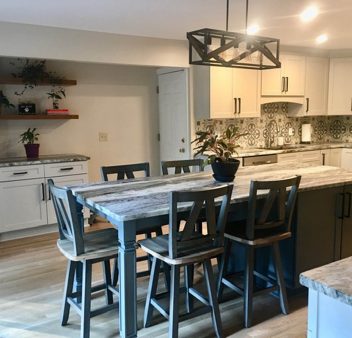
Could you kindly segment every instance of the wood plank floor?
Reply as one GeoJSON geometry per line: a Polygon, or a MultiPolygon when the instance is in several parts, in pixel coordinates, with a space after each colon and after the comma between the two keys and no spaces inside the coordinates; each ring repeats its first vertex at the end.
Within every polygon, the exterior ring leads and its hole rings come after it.
{"type": "MultiPolygon", "coordinates": [[[[60,327],[60,320],[61,302],[66,265],[66,260],[59,252],[56,247],[56,233],[0,243],[0,338],[30,338],[79,337],[80,327],[79,316],[72,309],[68,326],[60,327]]],[[[263,296],[255,299],[255,325],[249,329],[242,329],[242,301],[238,299],[231,300],[221,304],[221,314],[225,336],[238,338],[247,337],[263,338],[268,337],[306,337],[307,298],[306,293],[289,297],[291,312],[288,316],[281,315],[278,300],[270,296],[263,296]]],[[[207,313],[180,323],[179,336],[203,338],[214,336],[210,314],[207,313]]],[[[118,311],[112,311],[103,315],[93,318],[91,322],[91,337],[118,337],[118,311]]],[[[138,337],[167,337],[167,322],[155,313],[155,325],[147,329],[139,329],[138,337]]],[[[142,319],[148,278],[138,279],[138,326],[142,328],[142,319]]],[[[95,280],[101,279],[99,266],[94,271],[95,280]]],[[[201,283],[202,274],[200,269],[195,278],[201,283]]]]}

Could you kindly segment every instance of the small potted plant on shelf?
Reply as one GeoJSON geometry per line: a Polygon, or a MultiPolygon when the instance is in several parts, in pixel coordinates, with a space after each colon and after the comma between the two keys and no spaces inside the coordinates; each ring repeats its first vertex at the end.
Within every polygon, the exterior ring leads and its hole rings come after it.
{"type": "Polygon", "coordinates": [[[219,135],[216,133],[212,127],[207,127],[205,131],[196,131],[196,138],[191,142],[195,144],[195,155],[203,154],[208,156],[208,162],[211,163],[215,180],[223,182],[229,182],[233,181],[240,163],[240,161],[232,157],[237,153],[236,148],[239,147],[236,141],[246,133],[238,134],[238,128],[233,125],[229,125],[223,133],[219,135]]]}
{"type": "Polygon", "coordinates": [[[19,142],[23,143],[25,148],[27,158],[30,159],[39,157],[39,144],[34,142],[38,141],[38,139],[39,133],[36,132],[36,128],[30,129],[32,128],[27,128],[29,129],[20,135],[20,140],[19,142]]]}
{"type": "Polygon", "coordinates": [[[59,88],[55,87],[53,87],[50,92],[47,93],[48,97],[48,99],[50,99],[52,100],[53,110],[59,110],[59,100],[60,100],[66,97],[65,91],[64,88],[60,87],[59,88]]]}
{"type": "Polygon", "coordinates": [[[2,111],[2,106],[6,107],[7,108],[15,108],[15,106],[11,103],[10,102],[6,96],[4,95],[3,91],[0,90],[0,114],[2,111]]]}

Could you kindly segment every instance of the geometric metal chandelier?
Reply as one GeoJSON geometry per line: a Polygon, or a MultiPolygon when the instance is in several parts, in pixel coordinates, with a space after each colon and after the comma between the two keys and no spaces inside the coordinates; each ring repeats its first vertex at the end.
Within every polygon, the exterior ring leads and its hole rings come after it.
{"type": "MultiPolygon", "coordinates": [[[[280,47],[280,40],[275,38],[264,37],[238,33],[228,31],[229,0],[227,0],[226,19],[226,31],[206,28],[186,33],[189,41],[189,63],[197,65],[215,66],[261,70],[277,68],[281,68],[281,64],[279,59],[280,47]]],[[[248,0],[246,0],[246,31],[247,33],[248,13],[248,0]]]]}

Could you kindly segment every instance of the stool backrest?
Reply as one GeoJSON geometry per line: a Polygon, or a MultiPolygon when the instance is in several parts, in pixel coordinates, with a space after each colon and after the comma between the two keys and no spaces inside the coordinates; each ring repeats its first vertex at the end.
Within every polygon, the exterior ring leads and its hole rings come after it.
{"type": "Polygon", "coordinates": [[[201,251],[221,246],[223,245],[224,237],[224,231],[232,193],[233,185],[224,185],[219,187],[194,191],[175,191],[169,193],[169,238],[168,245],[169,257],[172,259],[188,254],[197,253],[201,251]],[[186,222],[181,232],[179,228],[178,205],[187,203],[189,207],[189,202],[193,202],[188,217],[182,217],[186,222]],[[206,221],[207,227],[207,234],[205,235],[199,232],[195,232],[195,226],[198,219],[206,221]],[[203,206],[205,209],[205,218],[200,214],[204,211],[203,206]],[[221,203],[219,200],[215,201],[215,199],[221,199],[221,203]],[[220,208],[215,207],[220,204],[220,208]]]}
{"type": "Polygon", "coordinates": [[[161,167],[163,176],[164,175],[168,175],[169,173],[169,168],[174,168],[174,173],[177,174],[185,173],[189,173],[191,172],[190,168],[192,167],[196,167],[200,171],[204,171],[204,160],[202,159],[188,159],[190,160],[185,160],[165,161],[161,161],[161,167]]]}
{"type": "Polygon", "coordinates": [[[66,189],[55,186],[53,180],[49,178],[48,183],[58,223],[60,239],[67,239],[73,243],[74,250],[74,254],[77,255],[84,253],[83,224],[81,227],[78,217],[76,206],[76,202],[71,190],[66,189]]]}
{"type": "Polygon", "coordinates": [[[116,180],[131,179],[135,178],[135,173],[138,172],[144,172],[144,176],[149,178],[150,174],[150,166],[148,162],[143,162],[145,163],[139,163],[122,165],[110,166],[105,166],[101,167],[101,175],[103,180],[105,181],[109,181],[108,175],[111,175],[115,174],[116,176],[116,180]]]}
{"type": "Polygon", "coordinates": [[[254,239],[255,231],[260,230],[269,230],[286,232],[291,230],[291,226],[292,218],[300,182],[302,176],[295,176],[290,178],[272,181],[251,181],[250,187],[249,206],[246,230],[246,236],[249,240],[254,239]],[[258,191],[262,191],[264,190],[268,193],[264,198],[258,197],[258,191]]]}

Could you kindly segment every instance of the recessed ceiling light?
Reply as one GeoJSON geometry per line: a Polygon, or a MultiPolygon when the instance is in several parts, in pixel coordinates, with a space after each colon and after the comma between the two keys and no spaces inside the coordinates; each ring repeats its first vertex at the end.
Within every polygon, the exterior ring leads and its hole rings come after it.
{"type": "Polygon", "coordinates": [[[322,34],[320,35],[316,38],[316,42],[317,44],[321,44],[327,41],[328,40],[328,36],[326,34],[322,34]]]}
{"type": "Polygon", "coordinates": [[[307,7],[300,15],[300,19],[304,22],[308,22],[313,20],[318,14],[319,12],[318,8],[314,5],[307,7]]]}
{"type": "Polygon", "coordinates": [[[250,26],[247,29],[247,34],[250,35],[255,35],[260,29],[258,25],[256,24],[254,24],[250,26]]]}

